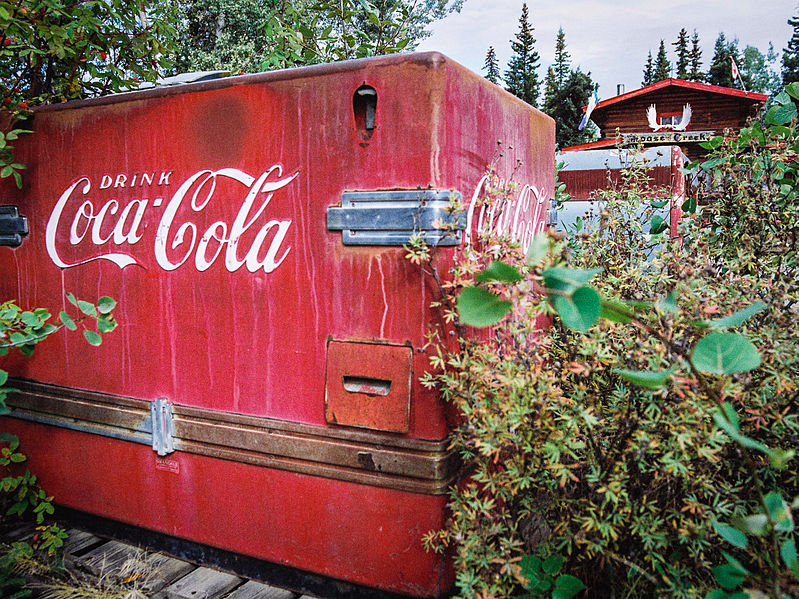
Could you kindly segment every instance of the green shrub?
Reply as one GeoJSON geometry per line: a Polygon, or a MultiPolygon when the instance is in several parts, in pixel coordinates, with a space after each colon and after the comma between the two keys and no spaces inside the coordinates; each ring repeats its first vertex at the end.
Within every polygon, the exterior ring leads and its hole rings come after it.
{"type": "MultiPolygon", "coordinates": [[[[796,88],[776,97],[761,120],[734,137],[710,140],[706,160],[687,166],[687,172],[712,178],[685,201],[680,237],[672,240],[650,214],[637,219],[641,205],[661,206],[661,195],[645,186],[641,169],[630,169],[619,188],[605,193],[600,217],[570,237],[537,236],[525,255],[506,240],[485,238],[459,256],[442,305],[457,325],[500,323],[478,334],[462,335],[456,352],[437,346],[425,384],[437,386],[463,416],[452,440],[463,459],[463,479],[451,493],[451,517],[445,530],[431,532],[426,539],[432,548],[454,550],[459,593],[463,596],[572,596],[579,589],[558,587],[556,575],[580,580],[590,597],[744,597],[743,590],[776,598],[798,596],[799,580],[792,512],[798,508],[799,476],[793,453],[799,439],[798,401],[799,355],[795,324],[799,310],[797,167],[796,88]],[[564,561],[543,585],[533,562],[564,561]]],[[[495,190],[485,201],[500,202],[504,190],[495,190]]]]}

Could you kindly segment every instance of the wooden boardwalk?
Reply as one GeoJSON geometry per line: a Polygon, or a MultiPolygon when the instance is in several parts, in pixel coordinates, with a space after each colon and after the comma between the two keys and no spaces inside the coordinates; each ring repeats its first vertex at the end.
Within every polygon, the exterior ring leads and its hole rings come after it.
{"type": "MultiPolygon", "coordinates": [[[[73,528],[67,530],[69,536],[64,545],[64,563],[74,580],[90,581],[95,579],[105,585],[114,584],[135,589],[149,599],[312,599],[312,595],[304,595],[225,572],[198,565],[160,553],[148,552],[129,544],[100,537],[85,531],[73,528]]],[[[33,534],[32,527],[24,527],[3,535],[0,540],[8,544],[16,540],[28,540],[33,534]]],[[[28,583],[37,595],[47,595],[47,589],[41,580],[31,577],[28,583]]]]}

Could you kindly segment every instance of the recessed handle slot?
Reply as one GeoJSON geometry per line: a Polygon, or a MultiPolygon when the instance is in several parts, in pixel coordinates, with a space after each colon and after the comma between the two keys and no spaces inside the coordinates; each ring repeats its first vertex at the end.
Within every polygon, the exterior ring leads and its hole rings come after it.
{"type": "Polygon", "coordinates": [[[361,393],[371,395],[386,396],[389,394],[392,384],[390,380],[363,377],[343,376],[343,386],[345,390],[351,393],[361,393]]]}
{"type": "Polygon", "coordinates": [[[365,84],[357,89],[353,97],[353,109],[357,133],[362,140],[366,141],[371,138],[376,127],[377,91],[372,87],[365,84]]]}

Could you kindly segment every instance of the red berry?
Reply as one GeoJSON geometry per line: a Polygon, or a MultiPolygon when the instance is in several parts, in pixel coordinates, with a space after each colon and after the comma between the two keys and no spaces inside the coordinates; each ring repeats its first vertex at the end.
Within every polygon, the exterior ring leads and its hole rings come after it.
{"type": "Polygon", "coordinates": [[[107,58],[107,53],[104,51],[102,51],[101,50],[100,55],[101,60],[105,61],[107,58]]]}
{"type": "Polygon", "coordinates": [[[24,109],[28,108],[28,104],[24,101],[19,103],[19,107],[24,109]]]}

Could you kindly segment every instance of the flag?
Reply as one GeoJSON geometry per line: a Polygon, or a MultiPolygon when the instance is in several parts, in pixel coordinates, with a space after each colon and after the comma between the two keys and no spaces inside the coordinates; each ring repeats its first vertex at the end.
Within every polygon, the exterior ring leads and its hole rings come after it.
{"type": "Polygon", "coordinates": [[[578,127],[579,132],[583,130],[587,124],[591,114],[599,101],[596,91],[594,91],[590,99],[584,115],[578,127]]]}
{"type": "Polygon", "coordinates": [[[730,57],[731,61],[732,75],[733,81],[740,78],[740,74],[737,66],[733,57],[731,55],[730,57]]]}

